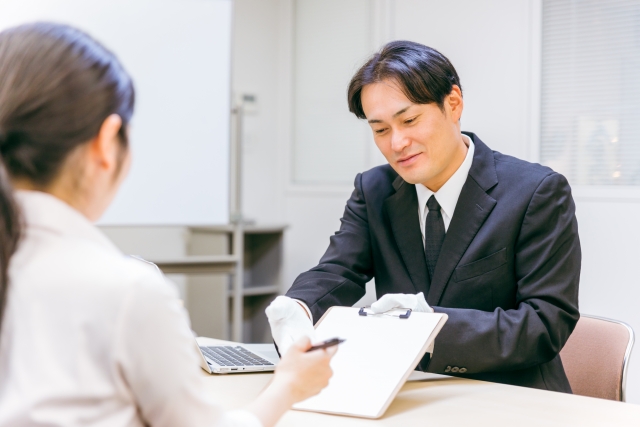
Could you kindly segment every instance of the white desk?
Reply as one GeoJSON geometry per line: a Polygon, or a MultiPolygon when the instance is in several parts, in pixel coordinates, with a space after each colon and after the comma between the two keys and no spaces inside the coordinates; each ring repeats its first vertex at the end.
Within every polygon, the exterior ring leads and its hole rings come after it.
{"type": "MultiPolygon", "coordinates": [[[[361,426],[387,426],[402,427],[425,426],[488,426],[492,427],[587,426],[640,426],[640,405],[631,404],[545,391],[451,377],[442,376],[436,379],[406,383],[383,417],[377,421],[291,410],[285,414],[278,425],[282,427],[297,427],[328,426],[332,427],[361,426]]],[[[209,391],[216,401],[229,409],[242,407],[254,399],[271,379],[272,374],[238,374],[211,376],[202,371],[209,391]]],[[[201,344],[225,343],[220,341],[204,339],[201,344]]]]}

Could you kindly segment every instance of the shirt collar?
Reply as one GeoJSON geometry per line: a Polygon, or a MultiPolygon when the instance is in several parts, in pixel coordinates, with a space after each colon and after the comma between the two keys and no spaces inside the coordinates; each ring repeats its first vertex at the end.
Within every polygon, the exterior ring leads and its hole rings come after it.
{"type": "Polygon", "coordinates": [[[121,254],[121,252],[101,231],[79,212],[61,200],[47,193],[36,191],[16,190],[14,194],[24,220],[27,230],[34,228],[43,229],[64,236],[69,236],[89,240],[99,245],[110,252],[121,254]]]}
{"type": "Polygon", "coordinates": [[[421,184],[415,184],[420,212],[423,212],[427,202],[431,195],[435,195],[435,197],[445,214],[452,219],[459,196],[468,176],[472,164],[475,149],[473,141],[467,136],[462,133],[462,137],[468,148],[466,156],[462,164],[443,186],[435,193],[421,184]]]}

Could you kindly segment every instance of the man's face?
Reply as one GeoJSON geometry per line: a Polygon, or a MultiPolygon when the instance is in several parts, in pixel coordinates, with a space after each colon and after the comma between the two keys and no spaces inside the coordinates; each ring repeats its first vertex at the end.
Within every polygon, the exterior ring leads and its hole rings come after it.
{"type": "Polygon", "coordinates": [[[458,87],[454,86],[452,92],[444,99],[444,112],[435,104],[415,104],[408,99],[397,84],[390,79],[381,82],[367,85],[362,89],[361,100],[364,112],[373,131],[375,143],[395,171],[407,182],[413,184],[421,183],[433,191],[437,191],[457,169],[464,159],[466,151],[460,132],[459,120],[462,110],[462,97],[458,87]]]}

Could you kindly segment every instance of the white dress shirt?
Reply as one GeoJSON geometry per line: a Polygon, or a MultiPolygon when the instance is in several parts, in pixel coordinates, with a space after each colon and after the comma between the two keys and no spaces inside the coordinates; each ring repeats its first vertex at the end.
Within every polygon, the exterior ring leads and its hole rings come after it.
{"type": "Polygon", "coordinates": [[[153,267],[125,256],[93,225],[77,211],[53,196],[39,192],[17,191],[16,197],[25,219],[22,240],[10,263],[8,299],[0,337],[0,426],[197,426],[262,426],[254,415],[245,411],[225,412],[208,398],[187,314],[179,302],[175,288],[153,267]]]}
{"type": "Polygon", "coordinates": [[[463,139],[468,148],[466,156],[463,162],[456,171],[439,190],[435,193],[422,184],[415,184],[418,201],[418,213],[423,241],[424,246],[425,232],[425,224],[428,213],[427,202],[433,194],[436,200],[441,207],[440,211],[444,222],[445,232],[447,231],[461,192],[470,170],[473,160],[474,150],[474,145],[471,139],[467,135],[461,134],[463,139]]]}

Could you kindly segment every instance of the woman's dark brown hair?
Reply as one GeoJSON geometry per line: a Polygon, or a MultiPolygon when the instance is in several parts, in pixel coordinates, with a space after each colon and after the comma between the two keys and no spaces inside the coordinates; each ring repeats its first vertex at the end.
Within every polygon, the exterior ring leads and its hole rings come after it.
{"type": "Polygon", "coordinates": [[[373,55],[354,75],[348,87],[348,100],[349,110],[361,119],[366,118],[361,101],[361,92],[366,85],[389,79],[395,81],[400,87],[407,98],[415,104],[426,104],[435,103],[442,111],[445,97],[451,93],[454,84],[462,90],[459,78],[455,69],[449,60],[442,54],[433,48],[414,42],[401,40],[389,42],[378,52],[373,55]]]}
{"type": "Polygon", "coordinates": [[[120,115],[123,124],[119,133],[123,151],[128,149],[126,129],[133,113],[134,103],[134,89],[131,79],[113,54],[85,33],[65,25],[49,23],[35,23],[16,27],[0,32],[0,294],[0,331],[8,294],[8,264],[19,243],[21,226],[19,211],[14,199],[11,179],[27,180],[37,188],[45,188],[57,176],[71,151],[97,136],[105,119],[112,114],[120,115]]]}

